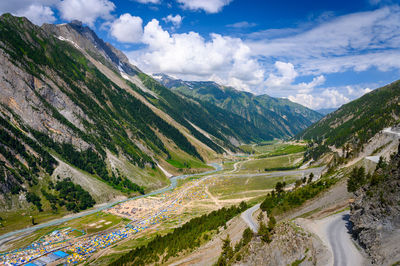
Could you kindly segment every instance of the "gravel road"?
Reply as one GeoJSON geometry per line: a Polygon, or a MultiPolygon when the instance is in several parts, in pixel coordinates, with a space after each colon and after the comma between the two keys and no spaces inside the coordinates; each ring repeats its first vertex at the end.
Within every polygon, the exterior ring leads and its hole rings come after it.
{"type": "Polygon", "coordinates": [[[241,218],[242,218],[254,233],[258,232],[258,225],[257,221],[254,220],[253,216],[254,212],[258,210],[260,206],[260,204],[258,204],[248,209],[241,214],[241,218]]]}

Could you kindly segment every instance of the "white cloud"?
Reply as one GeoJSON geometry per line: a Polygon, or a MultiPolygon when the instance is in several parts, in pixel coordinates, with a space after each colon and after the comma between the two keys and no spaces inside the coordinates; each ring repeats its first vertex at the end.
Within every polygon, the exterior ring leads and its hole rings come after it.
{"type": "Polygon", "coordinates": [[[181,4],[184,9],[197,10],[203,10],[208,13],[217,13],[221,11],[223,7],[229,4],[233,1],[231,0],[176,0],[177,2],[181,4]]]}
{"type": "Polygon", "coordinates": [[[54,13],[50,7],[41,5],[33,4],[32,4],[25,9],[17,11],[14,15],[27,17],[31,22],[40,26],[44,23],[53,23],[56,19],[54,15],[54,13]]]}
{"type": "Polygon", "coordinates": [[[278,73],[278,75],[271,73],[266,81],[266,83],[267,87],[272,88],[279,88],[286,87],[290,86],[297,76],[298,74],[295,70],[293,64],[279,61],[278,61],[274,63],[278,73]]]}
{"type": "Polygon", "coordinates": [[[172,16],[172,14],[168,15],[167,17],[163,18],[163,22],[164,20],[167,24],[169,22],[173,24],[174,28],[179,28],[181,25],[183,18],[183,17],[178,14],[174,16],[172,16]]]}
{"type": "Polygon", "coordinates": [[[325,83],[326,79],[323,75],[318,76],[313,78],[312,81],[308,82],[295,83],[295,79],[298,77],[298,73],[295,69],[294,65],[289,62],[287,63],[279,61],[276,61],[274,65],[276,69],[274,73],[270,73],[268,78],[265,82],[266,90],[259,90],[260,93],[271,92],[281,92],[278,94],[283,94],[295,91],[301,94],[309,93],[313,91],[317,87],[325,83]]]}
{"type": "Polygon", "coordinates": [[[121,15],[118,19],[111,23],[110,31],[111,35],[115,38],[120,42],[127,43],[137,43],[141,40],[143,33],[142,23],[144,23],[140,17],[132,16],[127,13],[121,15]]]}
{"type": "Polygon", "coordinates": [[[218,79],[220,83],[227,85],[234,85],[239,89],[247,90],[252,87],[259,85],[264,81],[264,71],[255,59],[251,58],[251,51],[240,39],[223,36],[216,34],[211,34],[208,42],[196,32],[192,32],[180,34],[171,34],[161,28],[158,20],[154,19],[144,27],[144,32],[142,42],[149,46],[145,49],[128,53],[131,60],[135,62],[143,70],[154,73],[161,72],[179,77],[184,79],[205,80],[218,79]]]}
{"type": "Polygon", "coordinates": [[[293,96],[291,95],[287,98],[290,100],[301,104],[312,109],[333,108],[339,107],[344,104],[350,101],[350,99],[342,94],[338,90],[332,89],[325,89],[321,94],[317,94],[311,95],[313,94],[300,93],[293,96]]]}
{"type": "MultiPolygon", "coordinates": [[[[357,13],[334,18],[325,19],[316,26],[302,26],[296,29],[274,29],[248,35],[243,39],[213,34],[206,38],[195,32],[172,34],[161,27],[158,20],[153,19],[145,26],[141,42],[147,45],[139,50],[128,52],[129,58],[143,70],[152,73],[162,72],[187,80],[212,80],[224,85],[230,85],[240,90],[244,90],[259,94],[267,93],[272,96],[285,97],[313,108],[336,107],[364,94],[370,90],[353,85],[355,91],[351,93],[343,86],[332,88],[321,87],[326,82],[327,74],[349,71],[364,71],[373,66],[382,72],[400,68],[400,6],[391,6],[368,12],[357,13]]],[[[201,9],[199,3],[211,3],[207,1],[198,1],[176,0],[186,8],[201,9]]],[[[224,6],[212,9],[211,6],[224,1],[212,1],[207,12],[216,12],[224,6]]],[[[173,23],[173,17],[179,23],[179,17],[170,15],[162,20],[173,23]]],[[[231,27],[245,27],[247,23],[239,23],[231,27]]],[[[231,1],[225,1],[225,5],[231,1]]]]}
{"type": "Polygon", "coordinates": [[[372,91],[372,89],[368,88],[359,88],[351,86],[346,86],[347,94],[352,97],[355,98],[357,98],[363,96],[363,95],[372,91]]]}
{"type": "Polygon", "coordinates": [[[395,53],[397,56],[400,43],[400,6],[391,6],[378,9],[372,11],[355,13],[331,19],[300,33],[294,31],[286,37],[275,37],[266,38],[264,32],[258,35],[254,34],[249,35],[249,39],[246,43],[251,47],[254,54],[265,58],[272,57],[277,58],[282,61],[292,61],[298,68],[299,75],[330,73],[349,70],[362,71],[372,66],[376,66],[381,69],[385,69],[399,66],[398,55],[395,59],[387,55],[395,53]],[[360,65],[359,61],[360,57],[362,61],[360,65]]]}
{"type": "Polygon", "coordinates": [[[227,27],[236,28],[249,28],[254,27],[258,24],[254,23],[250,23],[246,21],[241,21],[243,22],[239,22],[232,24],[227,25],[227,27]]]}
{"type": "Polygon", "coordinates": [[[159,4],[160,2],[160,0],[134,0],[134,1],[144,4],[150,4],[148,3],[155,4],[159,4]]]}
{"type": "Polygon", "coordinates": [[[319,75],[321,76],[314,77],[312,81],[308,83],[304,82],[302,82],[298,84],[295,86],[299,93],[308,93],[312,91],[313,91],[313,89],[325,83],[326,79],[323,75],[319,75]]]}
{"type": "Polygon", "coordinates": [[[64,0],[59,3],[58,7],[60,11],[62,18],[66,20],[79,20],[88,25],[94,27],[95,21],[99,18],[108,19],[112,18],[111,13],[115,8],[114,3],[108,0],[64,0]]]}
{"type": "Polygon", "coordinates": [[[38,25],[45,23],[53,23],[56,19],[54,13],[51,7],[55,5],[59,0],[14,0],[12,1],[0,1],[0,14],[8,12],[14,15],[27,17],[30,21],[38,25]]]}
{"type": "Polygon", "coordinates": [[[4,13],[8,12],[14,14],[17,12],[22,12],[23,10],[27,10],[31,5],[46,6],[51,6],[59,2],[59,0],[14,0],[10,1],[4,0],[0,2],[0,13],[4,13]]]}
{"type": "Polygon", "coordinates": [[[312,109],[335,108],[339,107],[344,104],[352,100],[360,97],[367,93],[373,91],[369,87],[365,88],[357,85],[355,86],[348,86],[333,88],[327,88],[323,89],[319,92],[314,92],[311,90],[314,93],[304,92],[300,91],[294,95],[288,96],[289,100],[299,103],[308,107],[312,109]]]}

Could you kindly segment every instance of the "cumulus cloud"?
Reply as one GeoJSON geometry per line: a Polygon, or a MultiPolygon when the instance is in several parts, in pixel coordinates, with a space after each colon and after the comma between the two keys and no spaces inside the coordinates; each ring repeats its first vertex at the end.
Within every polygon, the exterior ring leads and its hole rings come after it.
{"type": "Polygon", "coordinates": [[[176,0],[177,2],[181,4],[184,9],[197,10],[203,10],[208,13],[217,13],[221,11],[223,7],[229,4],[233,1],[231,0],[176,0]]]}
{"type": "Polygon", "coordinates": [[[332,108],[336,108],[352,100],[360,97],[367,93],[373,91],[369,87],[365,88],[356,84],[351,86],[346,86],[334,88],[328,88],[322,89],[317,92],[311,90],[312,93],[298,91],[296,94],[288,96],[288,99],[306,106],[312,109],[332,108]]]}
{"type": "Polygon", "coordinates": [[[88,25],[94,27],[95,21],[99,18],[108,19],[112,18],[111,13],[115,8],[114,3],[108,0],[64,0],[59,3],[58,7],[62,18],[66,20],[79,20],[88,25]]]}
{"type": "Polygon", "coordinates": [[[299,93],[310,93],[315,88],[325,83],[326,79],[323,75],[319,75],[321,76],[314,77],[311,82],[307,83],[306,82],[302,82],[298,84],[295,86],[299,93]]]}
{"type": "Polygon", "coordinates": [[[270,73],[266,81],[265,80],[266,91],[272,92],[275,91],[286,91],[284,92],[296,91],[302,94],[312,92],[314,88],[315,88],[325,83],[326,79],[323,75],[318,76],[313,78],[312,81],[308,82],[295,83],[295,80],[299,75],[295,68],[293,64],[289,62],[287,63],[279,61],[276,61],[274,65],[276,70],[272,73],[270,73]]]}
{"type": "Polygon", "coordinates": [[[347,94],[350,96],[357,98],[363,96],[363,95],[372,91],[372,89],[368,88],[358,88],[351,86],[346,86],[347,94]]]}
{"type": "Polygon", "coordinates": [[[59,2],[59,0],[14,0],[10,1],[0,1],[0,13],[4,13],[8,12],[13,14],[20,11],[25,10],[32,5],[51,6],[59,2]]]}
{"type": "Polygon", "coordinates": [[[56,19],[53,11],[50,7],[41,5],[34,4],[29,6],[25,9],[20,10],[15,13],[16,14],[14,15],[27,17],[31,22],[40,26],[44,23],[52,23],[57,20],[56,19]]]}
{"type": "Polygon", "coordinates": [[[338,90],[332,89],[325,89],[322,93],[313,95],[311,94],[300,93],[293,96],[291,95],[287,98],[290,100],[301,104],[312,109],[333,108],[339,107],[344,104],[350,101],[350,99],[342,94],[338,90]]]}
{"type": "Polygon", "coordinates": [[[30,21],[38,25],[45,23],[53,23],[56,19],[53,11],[51,7],[56,4],[59,0],[15,0],[13,1],[0,1],[0,14],[8,12],[14,15],[27,17],[30,21]]]}
{"type": "MultiPolygon", "coordinates": [[[[326,81],[327,74],[348,71],[364,71],[373,66],[382,71],[400,69],[400,14],[400,6],[379,8],[373,11],[357,13],[318,21],[318,26],[294,29],[272,29],[245,36],[243,39],[213,34],[206,38],[195,32],[172,34],[161,27],[159,21],[154,19],[145,26],[142,34],[139,18],[136,23],[138,35],[132,40],[126,40],[130,35],[125,33],[132,27],[127,27],[119,34],[114,32],[110,34],[122,42],[141,42],[147,46],[138,50],[128,52],[129,58],[143,70],[152,73],[161,72],[187,80],[212,80],[222,84],[259,94],[268,94],[279,97],[283,96],[312,108],[336,107],[369,91],[356,86],[350,91],[344,86],[333,88],[321,88],[326,81]]],[[[209,13],[217,12],[231,1],[176,0],[186,9],[202,9],[209,13]]],[[[171,23],[177,28],[183,17],[170,15],[162,19],[167,23],[171,23]]],[[[251,25],[242,22],[227,26],[234,27],[246,27],[251,25]]]]}
{"type": "Polygon", "coordinates": [[[295,79],[298,75],[298,74],[295,70],[293,65],[294,64],[278,61],[274,63],[278,74],[271,73],[266,81],[266,83],[267,87],[272,88],[279,88],[286,87],[290,86],[295,79]]]}
{"type": "Polygon", "coordinates": [[[163,21],[167,23],[172,23],[174,28],[179,28],[181,25],[183,18],[183,17],[178,14],[174,16],[172,16],[171,14],[167,16],[168,17],[163,18],[163,21]]]}
{"type": "Polygon", "coordinates": [[[133,16],[127,13],[121,15],[118,19],[111,23],[110,31],[111,35],[115,38],[120,42],[127,43],[137,43],[141,40],[143,33],[142,23],[144,23],[140,17],[133,16]]]}
{"type": "Polygon", "coordinates": [[[235,84],[238,89],[248,89],[253,86],[261,84],[264,80],[264,71],[257,61],[251,57],[251,51],[240,39],[223,36],[216,34],[211,34],[208,42],[202,36],[195,32],[179,34],[171,34],[161,27],[158,20],[154,19],[144,27],[142,42],[148,45],[146,49],[128,53],[131,60],[138,64],[140,68],[153,73],[161,72],[187,79],[204,80],[218,79],[222,84],[229,85],[235,84]]]}

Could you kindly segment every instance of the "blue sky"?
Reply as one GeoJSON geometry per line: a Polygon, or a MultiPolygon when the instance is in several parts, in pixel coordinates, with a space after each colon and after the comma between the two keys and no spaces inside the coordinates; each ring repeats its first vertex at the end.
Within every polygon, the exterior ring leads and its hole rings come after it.
{"type": "Polygon", "coordinates": [[[77,19],[94,29],[99,36],[125,52],[133,64],[150,74],[162,72],[184,80],[210,80],[242,90],[279,97],[285,97],[314,109],[337,107],[374,89],[399,79],[400,70],[400,8],[398,1],[384,0],[321,1],[299,0],[264,1],[260,0],[112,0],[15,0],[0,2],[0,13],[10,12],[16,15],[25,16],[38,25],[45,23],[62,23],[77,19]]]}

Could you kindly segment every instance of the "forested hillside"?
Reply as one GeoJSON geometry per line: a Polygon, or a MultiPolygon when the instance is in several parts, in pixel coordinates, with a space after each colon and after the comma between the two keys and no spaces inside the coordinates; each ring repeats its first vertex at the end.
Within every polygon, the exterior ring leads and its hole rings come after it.
{"type": "Polygon", "coordinates": [[[314,144],[309,156],[315,159],[329,150],[328,146],[333,146],[340,148],[349,143],[349,148],[355,154],[362,150],[363,145],[378,132],[387,127],[392,126],[399,122],[400,112],[400,107],[399,103],[400,97],[400,82],[396,81],[391,84],[375,90],[349,103],[344,105],[336,111],[329,114],[318,122],[308,128],[295,137],[301,139],[312,140],[314,144]]]}
{"type": "Polygon", "coordinates": [[[248,92],[238,91],[232,88],[219,85],[213,82],[202,82],[177,80],[162,74],[157,74],[153,76],[167,87],[191,99],[200,101],[202,105],[210,106],[215,105],[227,111],[242,117],[257,129],[275,138],[289,137],[293,136],[320,119],[322,115],[301,105],[282,98],[274,98],[267,95],[261,95],[257,96],[248,92]]]}

